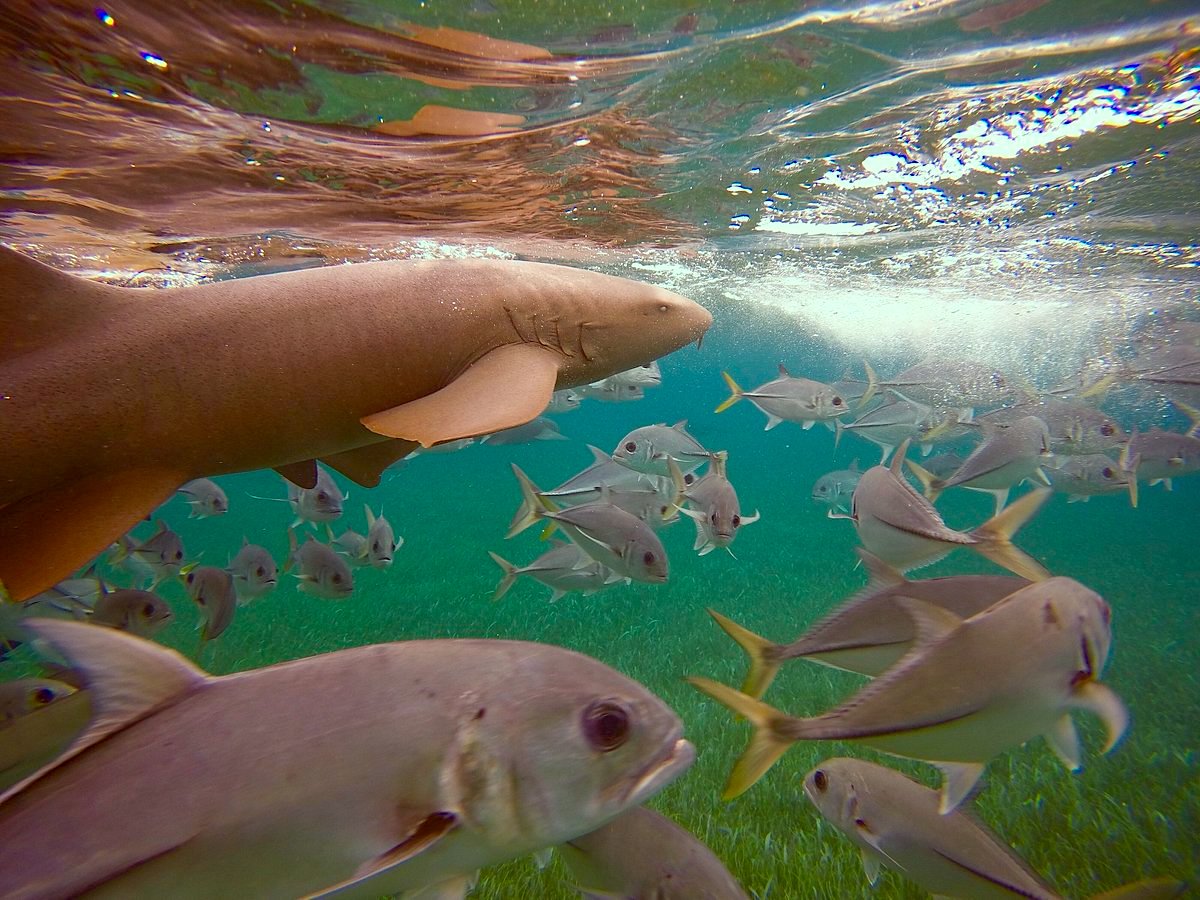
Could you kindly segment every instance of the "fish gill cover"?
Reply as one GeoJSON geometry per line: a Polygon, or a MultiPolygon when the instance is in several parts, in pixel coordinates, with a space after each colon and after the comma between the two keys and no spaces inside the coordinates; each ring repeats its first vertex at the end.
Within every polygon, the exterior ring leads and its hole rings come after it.
{"type": "MultiPolygon", "coordinates": [[[[92,617],[105,590],[155,585],[175,616],[148,608],[136,628],[222,674],[360,644],[431,637],[499,637],[546,641],[591,654],[649,687],[679,713],[701,756],[691,772],[654,802],[708,844],[755,897],[868,897],[858,856],[802,802],[804,773],[833,751],[821,741],[792,748],[758,787],[730,805],[716,799],[745,738],[723,710],[681,682],[685,674],[742,684],[741,654],[703,611],[709,606],[771,641],[790,642],[865,584],[854,528],[812,501],[812,486],[823,473],[875,464],[877,448],[854,435],[786,421],[768,433],[748,401],[718,416],[725,370],[748,392],[788,371],[833,385],[853,400],[843,426],[860,416],[869,360],[885,402],[911,401],[900,427],[919,466],[924,445],[969,455],[990,407],[967,392],[942,405],[900,383],[910,365],[942,360],[943,394],[963,385],[960,359],[1001,375],[1009,407],[1064,400],[1104,410],[1121,431],[1071,499],[1120,491],[1079,505],[1052,498],[1014,541],[1053,572],[1079,579],[1112,605],[1114,642],[1105,680],[1130,707],[1134,723],[1119,749],[1070,777],[1039,741],[994,760],[975,808],[1049,882],[1077,897],[1158,873],[1200,882],[1195,843],[1200,644],[1198,637],[1200,503],[1187,409],[1200,407],[1195,381],[1200,109],[1200,23],[1194,3],[1039,0],[837,3],[331,2],[11,3],[0,22],[1,239],[41,260],[115,285],[169,287],[347,261],[476,257],[560,262],[650,282],[701,301],[716,319],[702,346],[664,359],[661,382],[634,403],[602,403],[599,393],[554,420],[568,440],[415,455],[368,491],[335,476],[351,492],[334,532],[369,533],[362,503],[386,516],[402,543],[386,569],[347,553],[355,593],[333,601],[288,570],[290,509],[282,480],[267,472],[220,476],[229,511],[192,519],[184,496],[158,510],[192,564],[110,553],[41,605],[55,614],[92,617]],[[523,569],[553,545],[502,536],[521,498],[510,464],[548,490],[589,465],[588,443],[611,453],[636,427],[681,421],[703,448],[727,451],[742,513],[762,518],[726,549],[696,557],[688,517],[657,532],[672,563],[667,584],[625,583],[594,561],[538,585],[521,575],[497,604],[494,552],[523,569]],[[280,574],[239,569],[237,610],[222,602],[223,633],[202,643],[198,629],[207,616],[184,587],[196,564],[225,567],[248,542],[265,548],[280,574]],[[1136,510],[1122,499],[1143,472],[1136,510]]],[[[857,691],[862,679],[803,661],[782,667],[768,701],[795,716],[815,716],[857,691]]],[[[473,897],[572,896],[559,864],[542,871],[521,859],[484,872],[473,897]]],[[[951,528],[969,533],[993,514],[993,499],[950,488],[937,506],[951,528]]],[[[1077,409],[1049,427],[1060,464],[1099,426],[1077,409]]],[[[999,570],[959,550],[909,579],[999,570]]],[[[35,674],[31,653],[10,651],[4,680],[35,674]]],[[[917,896],[897,872],[869,896],[917,896]]],[[[297,537],[331,542],[322,524],[299,523],[297,537]]],[[[1081,720],[1085,747],[1102,744],[1100,728],[1081,720]]],[[[881,758],[936,785],[929,768],[881,758]]],[[[663,506],[689,505],[662,481],[663,506]]],[[[131,547],[152,540],[158,525],[144,524],[131,547]]]]}

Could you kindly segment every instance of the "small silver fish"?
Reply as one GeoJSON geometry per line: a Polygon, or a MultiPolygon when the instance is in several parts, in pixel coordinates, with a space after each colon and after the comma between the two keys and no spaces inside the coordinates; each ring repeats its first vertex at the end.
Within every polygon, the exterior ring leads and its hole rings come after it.
{"type": "Polygon", "coordinates": [[[227,567],[227,571],[232,575],[240,603],[260,597],[273,590],[277,582],[277,566],[269,551],[259,545],[251,544],[244,537],[242,546],[227,567]]]}
{"type": "Polygon", "coordinates": [[[909,597],[946,610],[966,620],[1031,583],[1026,579],[1012,576],[990,575],[964,575],[912,581],[859,547],[858,554],[871,578],[867,585],[788,644],[774,644],[709,608],[710,615],[748,654],[750,666],[741,691],[757,700],[763,696],[781,665],[791,659],[804,659],[874,678],[900,661],[912,648],[917,637],[916,624],[902,600],[909,597]]]}
{"type": "Polygon", "coordinates": [[[687,830],[661,814],[645,807],[639,807],[623,814],[598,830],[560,845],[557,849],[571,873],[575,885],[586,898],[634,898],[638,900],[747,900],[748,896],[714,853],[687,830]]]}
{"type": "Polygon", "coordinates": [[[220,636],[228,627],[232,620],[238,604],[233,578],[226,570],[213,566],[198,566],[183,575],[187,593],[199,608],[202,614],[201,640],[207,642],[220,636]]]}
{"type": "Polygon", "coordinates": [[[1024,480],[1034,478],[1041,484],[1050,484],[1040,466],[1053,457],[1049,448],[1049,434],[1045,423],[1037,417],[1030,415],[1018,419],[1007,425],[999,425],[988,428],[985,440],[967,458],[959,469],[946,478],[938,478],[911,460],[906,463],[923,485],[927,498],[933,503],[944,489],[957,486],[992,494],[994,498],[996,516],[1004,508],[1011,488],[1024,480]]]}
{"type": "Polygon", "coordinates": [[[685,483],[683,474],[673,459],[668,459],[668,464],[677,492],[691,504],[690,508],[683,508],[679,511],[694,521],[697,532],[694,548],[702,556],[718,548],[728,548],[742,527],[760,520],[758,510],[751,516],[742,516],[736,492],[726,476],[727,456],[725,450],[712,454],[708,472],[690,487],[685,483]]]}
{"type": "Polygon", "coordinates": [[[479,442],[483,444],[493,446],[514,445],[542,441],[553,440],[560,441],[569,439],[559,431],[558,424],[542,415],[524,424],[485,436],[479,442]]]}
{"type": "Polygon", "coordinates": [[[913,617],[918,638],[911,653],[834,710],[812,718],[794,718],[724,685],[703,678],[689,678],[694,686],[752,722],[757,731],[732,773],[724,796],[734,797],[753,785],[796,740],[851,740],[893,755],[931,761],[944,771],[941,813],[954,809],[970,792],[990,759],[1041,734],[1067,768],[1079,771],[1081,751],[1070,711],[1084,709],[1102,718],[1109,736],[1104,751],[1111,749],[1127,729],[1129,715],[1119,697],[1099,681],[1111,648],[1110,609],[1100,596],[1072,579],[1058,577],[1028,585],[965,621],[944,609],[908,597],[900,601],[913,617]]]}
{"type": "Polygon", "coordinates": [[[1112,418],[1084,401],[1044,397],[1033,402],[997,409],[980,416],[976,420],[979,425],[1010,424],[1027,415],[1036,416],[1046,425],[1050,450],[1059,454],[1082,454],[1103,453],[1121,446],[1128,439],[1120,425],[1112,418]]]}
{"type": "Polygon", "coordinates": [[[404,538],[395,536],[391,524],[381,511],[378,517],[374,515],[369,505],[363,505],[368,525],[365,548],[367,564],[373,568],[386,569],[392,565],[394,554],[404,544],[404,538]]]}
{"type": "Polygon", "coordinates": [[[1135,429],[1121,453],[1120,467],[1130,480],[1130,492],[1133,505],[1137,505],[1137,480],[1146,480],[1152,485],[1162,483],[1169,491],[1174,487],[1171,479],[1200,471],[1200,410],[1179,404],[1192,419],[1192,426],[1185,434],[1153,428],[1146,432],[1139,432],[1135,429]]]}
{"type": "Polygon", "coordinates": [[[597,499],[599,491],[606,487],[614,488],[625,487],[635,488],[644,484],[643,474],[620,463],[608,454],[596,447],[588,445],[593,457],[593,463],[552,490],[543,492],[543,495],[558,502],[570,501],[574,498],[579,498],[576,502],[592,502],[597,499]]]}
{"type": "Polygon", "coordinates": [[[164,580],[178,575],[184,563],[185,553],[181,538],[161,519],[157,521],[158,531],[146,540],[139,540],[128,534],[120,538],[110,559],[112,565],[130,570],[150,580],[147,586],[151,589],[164,580]]]}
{"type": "Polygon", "coordinates": [[[612,385],[636,386],[644,388],[660,386],[662,382],[661,370],[657,361],[652,361],[643,365],[619,372],[603,380],[612,385]]]}
{"type": "MultiPolygon", "coordinates": [[[[589,491],[553,497],[562,508],[603,501],[611,503],[644,521],[657,531],[679,520],[679,506],[683,498],[677,493],[673,480],[645,474],[638,476],[638,483],[633,486],[620,486],[600,485],[589,491]]],[[[686,486],[695,483],[694,473],[683,476],[686,486]]]]}
{"type": "Polygon", "coordinates": [[[1036,581],[1050,574],[1037,562],[1011,543],[1011,537],[1040,507],[1052,492],[1044,488],[1024,495],[999,514],[970,532],[955,531],[946,526],[939,513],[900,475],[907,447],[905,442],[895,454],[890,467],[876,466],[864,473],[853,495],[850,515],[864,548],[887,563],[902,571],[936,561],[956,547],[967,547],[1020,576],[1036,581]]]}
{"type": "Polygon", "coordinates": [[[544,411],[547,414],[556,414],[568,412],[578,409],[581,403],[581,396],[573,389],[565,389],[554,392],[550,402],[544,411]]]}
{"type": "Polygon", "coordinates": [[[826,505],[839,512],[849,513],[852,494],[862,474],[858,467],[858,460],[854,459],[848,469],[830,471],[820,477],[814,484],[811,494],[813,501],[826,505]]]}
{"type": "Polygon", "coordinates": [[[310,524],[332,521],[340,517],[343,512],[344,496],[342,491],[329,473],[324,468],[317,466],[317,481],[313,488],[307,489],[298,487],[289,481],[287,482],[288,498],[296,517],[291,526],[295,527],[305,522],[310,524]]]}
{"type": "Polygon", "coordinates": [[[1065,455],[1057,458],[1044,470],[1055,492],[1066,494],[1069,502],[1088,501],[1091,496],[1116,493],[1129,489],[1133,481],[1112,458],[1104,454],[1089,454],[1085,455],[1065,455]]]}
{"type": "Polygon", "coordinates": [[[73,688],[60,682],[42,678],[25,678],[10,681],[0,682],[0,728],[8,724],[13,720],[50,704],[74,692],[73,688]]]}
{"type": "Polygon", "coordinates": [[[637,401],[645,398],[644,388],[640,385],[613,383],[607,379],[589,384],[579,389],[584,396],[604,402],[611,403],[620,403],[637,401]]]}
{"type": "Polygon", "coordinates": [[[32,678],[0,683],[0,790],[7,790],[59,755],[88,722],[92,712],[88,694],[59,681],[32,678]]]}
{"type": "Polygon", "coordinates": [[[294,529],[288,529],[290,550],[289,557],[284,567],[285,571],[296,569],[296,576],[300,581],[300,590],[325,599],[339,600],[348,598],[353,591],[354,585],[352,574],[347,564],[333,549],[309,535],[305,543],[298,545],[294,529]]]}
{"type": "Polygon", "coordinates": [[[999,371],[968,360],[954,359],[928,359],[905,370],[890,380],[880,380],[870,365],[864,360],[869,385],[867,397],[881,387],[902,393],[907,398],[918,401],[939,409],[964,409],[978,405],[989,406],[1002,403],[1013,395],[1015,385],[999,371]]]}
{"type": "Polygon", "coordinates": [[[674,459],[685,474],[693,471],[704,463],[710,456],[709,452],[686,431],[686,419],[669,426],[662,424],[641,427],[632,431],[621,440],[612,454],[612,458],[622,465],[639,472],[661,476],[669,476],[668,459],[674,459]]]}
{"type": "Polygon", "coordinates": [[[179,489],[179,493],[183,494],[191,509],[188,518],[209,517],[225,514],[228,510],[228,499],[224,490],[213,480],[206,478],[200,478],[186,483],[179,489]]]}
{"type": "Polygon", "coordinates": [[[551,588],[550,603],[556,602],[568,593],[578,591],[588,596],[597,592],[610,584],[624,579],[590,557],[574,543],[557,541],[553,547],[526,566],[516,567],[495,553],[489,551],[490,556],[502,570],[503,574],[492,599],[497,602],[504,596],[520,576],[527,576],[551,588]]]}
{"type": "MultiPolygon", "coordinates": [[[[936,897],[1063,899],[1022,859],[976,817],[958,810],[939,815],[939,793],[888,767],[858,759],[836,758],[823,761],[805,776],[804,792],[823,817],[859,847],[868,883],[875,886],[882,866],[889,866],[936,897]]],[[[1151,879],[1105,893],[1092,900],[1157,900],[1181,895],[1186,885],[1172,879],[1151,879]]]]}
{"type": "Polygon", "coordinates": [[[147,591],[128,589],[109,591],[105,589],[97,599],[92,614],[88,620],[94,624],[110,627],[147,639],[156,635],[171,623],[174,617],[170,606],[157,594],[147,591]]]}
{"type": "Polygon", "coordinates": [[[542,495],[521,469],[514,464],[513,469],[521,488],[522,502],[506,536],[514,536],[542,519],[548,520],[558,527],[588,555],[620,575],[642,582],[661,583],[668,579],[669,567],[666,552],[655,532],[642,520],[610,503],[601,501],[560,510],[542,495]]]}
{"type": "Polygon", "coordinates": [[[880,463],[885,464],[893,450],[906,440],[921,441],[939,427],[942,421],[932,407],[901,397],[897,397],[859,416],[854,422],[843,425],[839,419],[836,423],[836,430],[839,440],[843,433],[848,432],[864,438],[880,447],[882,453],[880,463]]]}
{"type": "Polygon", "coordinates": [[[721,413],[742,399],[748,399],[767,416],[766,430],[770,430],[784,421],[800,424],[806,431],[819,421],[831,426],[831,421],[849,412],[849,403],[834,388],[821,382],[791,376],[784,366],[779,365],[779,377],[751,391],[744,391],[726,371],[721,373],[732,395],[715,409],[715,413],[721,413]]]}

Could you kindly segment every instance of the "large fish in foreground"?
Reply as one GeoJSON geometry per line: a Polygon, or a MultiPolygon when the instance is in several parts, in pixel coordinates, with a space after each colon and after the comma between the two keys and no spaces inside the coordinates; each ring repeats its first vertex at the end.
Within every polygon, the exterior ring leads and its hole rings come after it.
{"type": "MultiPolygon", "coordinates": [[[[889,866],[937,897],[956,897],[1004,900],[1061,900],[1061,895],[1043,880],[1029,865],[973,815],[958,811],[939,815],[937,792],[888,767],[858,759],[834,758],[822,762],[805,776],[804,792],[823,817],[849,838],[860,849],[867,880],[874,886],[883,866],[889,866]]],[[[1176,880],[1163,878],[1137,882],[1100,895],[1092,900],[1160,900],[1181,895],[1185,886],[1176,880]]]]}
{"type": "Polygon", "coordinates": [[[716,855],[686,829],[659,813],[640,806],[623,814],[598,830],[568,842],[557,848],[576,886],[587,900],[609,900],[613,898],[632,898],[636,900],[747,900],[747,895],[716,855]]]}
{"type": "MultiPolygon", "coordinates": [[[[850,519],[854,522],[864,548],[887,563],[902,571],[934,562],[957,547],[967,547],[1020,576],[1034,581],[1050,575],[1043,566],[1011,543],[1011,537],[1040,507],[1052,492],[1047,489],[1039,489],[1023,496],[984,524],[969,532],[950,530],[935,508],[904,479],[902,473],[907,447],[906,441],[897,451],[889,467],[876,466],[864,472],[852,496],[850,519]]],[[[830,518],[840,517],[830,509],[830,518]]]]}
{"type": "Polygon", "coordinates": [[[1128,715],[1120,699],[1098,680],[1107,660],[1111,640],[1109,607],[1101,597],[1072,579],[1059,577],[1029,585],[967,620],[919,599],[901,599],[912,615],[918,637],[911,653],[840,706],[813,718],[794,718],[724,685],[702,678],[688,678],[697,687],[752,722],[756,731],[747,750],[735,766],[724,795],[734,797],[752,786],[793,742],[800,740],[851,740],[887,753],[936,763],[944,773],[941,812],[953,810],[971,790],[991,758],[1042,734],[1061,761],[1074,771],[1080,768],[1081,751],[1070,711],[1087,709],[1102,719],[1109,735],[1104,751],[1112,748],[1128,726],[1128,715]]]}
{"type": "Polygon", "coordinates": [[[941,608],[966,619],[1031,583],[1025,579],[1000,575],[964,575],[912,581],[860,548],[858,554],[870,576],[868,585],[809,628],[804,634],[787,644],[776,644],[755,634],[712,609],[708,613],[748,653],[750,665],[742,691],[758,700],[763,696],[782,664],[791,659],[806,659],[873,678],[881,674],[910,652],[917,637],[916,624],[903,599],[912,598],[941,608]]]}
{"type": "Polygon", "coordinates": [[[317,458],[363,486],[378,485],[382,471],[414,448],[498,431],[532,420],[546,407],[555,390],[588,383],[645,363],[701,338],[712,315],[690,300],[656,287],[583,270],[530,262],[483,260],[390,261],[296,271],[160,291],[116,287],[77,279],[0,246],[0,381],[4,439],[0,444],[0,578],[15,600],[25,600],[70,575],[193,478],[272,467],[303,488],[315,484],[317,458]]]}
{"type": "Polygon", "coordinates": [[[0,797],[0,896],[14,898],[75,896],[212,897],[381,896],[467,878],[479,868],[574,839],[646,800],[686,769],[695,755],[674,713],[641,686],[589,657],[550,645],[496,640],[428,640],[360,647],[221,677],[209,676],[173,651],[108,629],[44,619],[26,626],[83,672],[95,713],[90,727],[65,755],[0,797]]]}

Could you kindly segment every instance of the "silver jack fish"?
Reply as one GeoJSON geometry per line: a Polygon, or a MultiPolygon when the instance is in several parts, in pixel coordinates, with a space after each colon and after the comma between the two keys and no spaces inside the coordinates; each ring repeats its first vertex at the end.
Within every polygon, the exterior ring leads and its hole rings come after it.
{"type": "Polygon", "coordinates": [[[62,757],[0,797],[0,896],[63,897],[91,893],[151,897],[379,897],[468,878],[480,868],[574,839],[646,800],[687,769],[695,755],[672,711],[638,684],[589,657],[549,645],[495,640],[435,640],[365,646],[220,677],[209,676],[173,651],[111,630],[45,619],[28,626],[82,672],[96,713],[88,729],[62,757]]]}
{"type": "Polygon", "coordinates": [[[732,395],[715,409],[715,413],[721,413],[742,399],[748,399],[767,416],[766,430],[770,430],[784,421],[800,424],[805,431],[820,421],[832,427],[831,421],[849,412],[848,402],[830,385],[808,379],[791,376],[784,366],[779,365],[779,377],[751,391],[744,391],[726,371],[721,373],[732,395]]]}
{"type": "MultiPolygon", "coordinates": [[[[867,880],[875,886],[882,866],[889,866],[936,897],[1025,898],[1032,900],[1061,900],[1061,895],[1042,879],[1011,848],[974,816],[957,810],[940,816],[937,792],[888,767],[858,759],[836,758],[822,762],[805,777],[804,793],[822,815],[860,849],[867,880]]],[[[1186,885],[1166,878],[1141,881],[1100,895],[1092,900],[1160,900],[1181,895],[1186,885]]]]}
{"type": "Polygon", "coordinates": [[[680,508],[680,512],[693,520],[697,532],[694,548],[702,556],[717,548],[728,548],[742,527],[758,521],[760,516],[757,510],[752,516],[742,516],[736,492],[726,476],[727,454],[724,450],[712,454],[708,471],[705,476],[690,486],[685,483],[684,475],[673,459],[667,461],[679,498],[676,505],[685,498],[692,506],[688,508],[680,508]]]}
{"type": "Polygon", "coordinates": [[[611,457],[621,464],[642,473],[669,477],[668,460],[673,458],[684,473],[692,472],[710,458],[711,454],[686,431],[686,419],[669,426],[662,424],[641,427],[632,431],[621,440],[611,457]]]}
{"type": "Polygon", "coordinates": [[[578,591],[588,596],[602,590],[605,586],[625,579],[593,559],[574,543],[556,541],[553,547],[526,566],[516,567],[495,553],[489,551],[489,556],[501,568],[503,575],[493,595],[493,600],[498,601],[505,595],[520,576],[528,576],[550,588],[552,592],[549,603],[556,602],[568,593],[578,591]]]}
{"type": "Polygon", "coordinates": [[[179,493],[183,494],[186,501],[191,508],[188,518],[199,517],[210,517],[225,514],[228,510],[228,499],[226,493],[216,482],[206,478],[192,480],[179,488],[179,493]]]}
{"type": "Polygon", "coordinates": [[[273,558],[265,548],[250,543],[243,537],[243,544],[226,569],[233,577],[240,604],[259,597],[274,589],[277,583],[277,566],[273,558]]]}
{"type": "Polygon", "coordinates": [[[1115,745],[1128,726],[1128,713],[1119,698],[1098,680],[1106,662],[1111,642],[1109,605],[1097,594],[1071,579],[1059,577],[1027,586],[965,621],[943,608],[912,598],[900,599],[912,615],[918,636],[912,652],[836,709],[815,718],[794,718],[722,684],[703,678],[688,678],[693,685],[752,722],[756,730],[748,748],[734,768],[723,796],[733,798],[752,786],[793,742],[800,740],[849,740],[895,755],[934,762],[944,772],[941,813],[950,812],[968,795],[990,759],[1041,734],[1072,772],[1080,768],[1081,751],[1070,711],[1084,709],[1102,718],[1108,732],[1105,753],[1115,745]]]}

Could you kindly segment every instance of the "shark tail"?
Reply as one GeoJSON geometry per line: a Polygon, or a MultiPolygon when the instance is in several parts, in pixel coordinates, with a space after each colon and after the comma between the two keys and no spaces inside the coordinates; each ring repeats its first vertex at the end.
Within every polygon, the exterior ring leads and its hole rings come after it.
{"type": "Polygon", "coordinates": [[[723,370],[722,375],[731,392],[731,396],[714,409],[714,413],[721,413],[743,398],[744,392],[729,374],[723,370]]]}
{"type": "Polygon", "coordinates": [[[556,511],[554,505],[542,495],[539,489],[517,465],[513,463],[512,468],[520,486],[522,497],[522,502],[510,525],[506,538],[510,538],[530,527],[541,519],[546,517],[547,513],[556,511]]]}
{"type": "Polygon", "coordinates": [[[878,376],[868,361],[864,358],[863,363],[867,379],[868,385],[866,390],[860,399],[858,408],[861,410],[867,406],[874,397],[878,390],[879,384],[878,376]]]}
{"type": "Polygon", "coordinates": [[[945,484],[943,480],[939,479],[926,469],[910,459],[906,459],[905,462],[910,471],[915,475],[920,482],[926,497],[931,503],[935,502],[944,488],[945,484]]]}
{"type": "Polygon", "coordinates": [[[688,677],[687,682],[751,722],[755,730],[747,749],[735,765],[723,792],[722,799],[729,800],[742,794],[761,778],[796,739],[785,735],[781,726],[795,721],[767,704],[748,696],[725,685],[701,677],[688,677]]]}
{"type": "Polygon", "coordinates": [[[1011,543],[1011,538],[1038,510],[1053,492],[1048,489],[1038,489],[1022,496],[969,534],[976,540],[972,549],[1004,568],[1032,581],[1039,581],[1050,577],[1050,573],[1037,561],[1011,543]]]}
{"type": "Polygon", "coordinates": [[[1187,883],[1171,878],[1151,878],[1128,884],[1093,896],[1090,900],[1162,900],[1182,896],[1188,887],[1187,883]]]}
{"type": "Polygon", "coordinates": [[[721,627],[746,653],[749,659],[749,669],[741,690],[745,694],[757,700],[761,698],[771,684],[782,662],[776,657],[777,645],[754,633],[710,608],[708,612],[721,627]]]}
{"type": "Polygon", "coordinates": [[[503,574],[492,597],[493,602],[501,600],[514,583],[519,574],[517,568],[497,554],[489,550],[489,556],[501,569],[503,574]]]}

